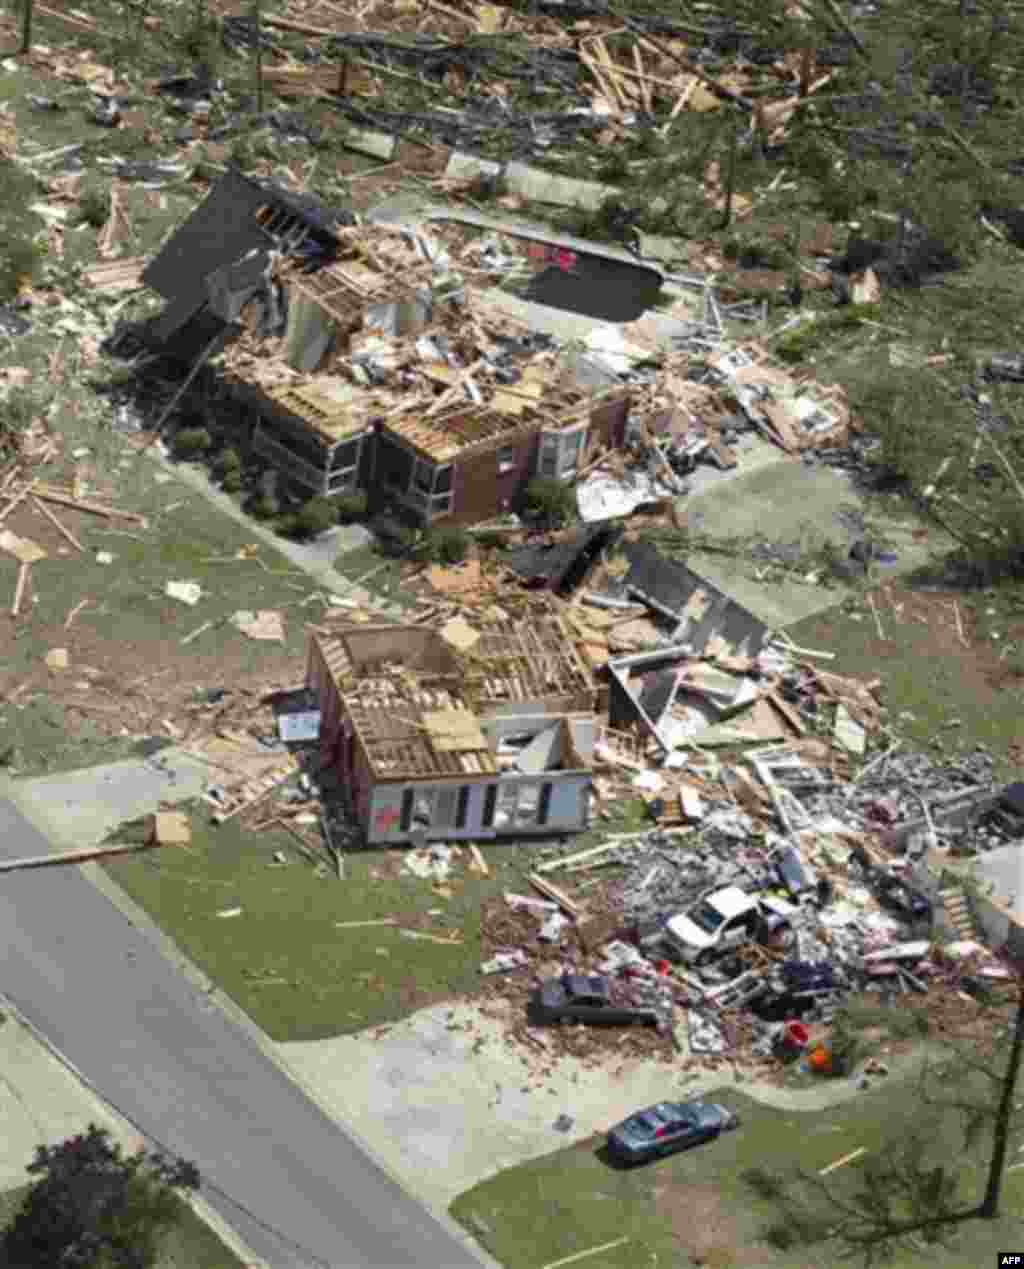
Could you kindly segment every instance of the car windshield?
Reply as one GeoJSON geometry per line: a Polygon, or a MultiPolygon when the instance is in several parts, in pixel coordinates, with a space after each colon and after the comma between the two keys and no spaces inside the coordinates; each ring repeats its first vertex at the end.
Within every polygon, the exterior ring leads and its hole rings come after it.
{"type": "Polygon", "coordinates": [[[689,917],[694,923],[707,933],[714,933],[723,923],[725,919],[723,915],[714,908],[706,899],[690,912],[689,917]]]}

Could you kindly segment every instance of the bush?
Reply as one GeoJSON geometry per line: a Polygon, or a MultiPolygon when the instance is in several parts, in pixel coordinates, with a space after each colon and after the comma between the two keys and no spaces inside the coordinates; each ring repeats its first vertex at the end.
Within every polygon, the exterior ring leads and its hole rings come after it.
{"type": "Polygon", "coordinates": [[[213,463],[214,471],[223,476],[232,471],[239,471],[241,467],[241,459],[237,451],[232,448],[224,448],[216,456],[213,463]]]}
{"type": "Polygon", "coordinates": [[[43,228],[42,220],[29,208],[39,193],[39,186],[31,175],[12,161],[0,157],[0,185],[4,192],[0,205],[0,304],[15,298],[21,284],[32,281],[36,277],[45,249],[35,241],[35,234],[43,228]]]}
{"type": "Polygon", "coordinates": [[[338,495],[334,500],[338,522],[344,524],[352,523],[365,518],[368,508],[368,498],[366,493],[362,491],[338,495]]]}
{"type": "Polygon", "coordinates": [[[502,549],[507,543],[507,536],[501,533],[492,531],[484,531],[473,535],[474,539],[479,547],[483,549],[492,550],[502,549]]]}
{"type": "Polygon", "coordinates": [[[83,192],[80,196],[74,220],[75,224],[87,224],[92,227],[98,229],[107,223],[111,210],[111,197],[108,191],[96,189],[90,189],[83,192]]]}
{"type": "Polygon", "coordinates": [[[418,546],[417,553],[421,559],[451,565],[461,563],[467,556],[472,540],[468,532],[460,527],[454,526],[428,530],[418,546]]]}
{"type": "Polygon", "coordinates": [[[180,459],[192,458],[206,452],[211,447],[212,439],[208,430],[201,427],[195,428],[184,428],[176,434],[173,444],[175,456],[180,459]]]}
{"type": "Polygon", "coordinates": [[[275,498],[261,494],[253,502],[250,509],[253,516],[262,520],[272,519],[280,514],[280,502],[275,498]]]}
{"type": "Polygon", "coordinates": [[[526,489],[525,502],[525,509],[529,517],[538,521],[548,527],[559,527],[574,519],[576,508],[575,494],[571,487],[554,478],[546,477],[539,477],[530,481],[526,489]]]}
{"type": "MultiPolygon", "coordinates": [[[[334,527],[338,522],[337,507],[326,497],[313,497],[306,501],[295,513],[283,518],[287,523],[288,532],[301,538],[312,538],[334,527]]],[[[283,523],[277,527],[284,531],[283,523]]]]}
{"type": "Polygon", "coordinates": [[[224,473],[221,481],[222,487],[225,492],[234,493],[239,492],[242,487],[242,474],[240,468],[231,468],[224,473]]]}

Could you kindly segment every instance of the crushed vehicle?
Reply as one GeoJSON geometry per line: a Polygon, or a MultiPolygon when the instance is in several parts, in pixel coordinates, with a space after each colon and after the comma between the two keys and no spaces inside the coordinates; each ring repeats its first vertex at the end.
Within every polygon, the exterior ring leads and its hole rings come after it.
{"type": "Polygon", "coordinates": [[[650,1006],[638,1006],[620,1002],[613,998],[610,978],[606,976],[566,973],[543,981],[528,1004],[528,1014],[531,1021],[542,1023],[576,1022],[609,1025],[658,1025],[660,1018],[659,1010],[650,1006]]]}
{"type": "Polygon", "coordinates": [[[791,928],[791,918],[796,912],[791,905],[765,894],[751,895],[737,886],[726,886],[707,895],[686,912],[670,918],[664,927],[663,938],[669,951],[687,963],[701,965],[752,940],[773,944],[784,941],[791,928]]]}
{"type": "Polygon", "coordinates": [[[930,922],[932,918],[932,905],[926,896],[909,885],[899,877],[882,870],[876,870],[867,877],[867,883],[880,906],[903,920],[910,922],[930,922]]]}
{"type": "Polygon", "coordinates": [[[609,1156],[622,1163],[637,1164],[709,1141],[740,1126],[739,1115],[720,1104],[694,1100],[682,1103],[662,1102],[634,1114],[612,1128],[606,1137],[609,1156]]]}
{"type": "Polygon", "coordinates": [[[842,971],[830,963],[795,960],[786,960],[767,977],[762,994],[752,1002],[751,1007],[762,1020],[775,1022],[801,1018],[813,1011],[821,1012],[823,1008],[836,1004],[841,994],[848,989],[849,983],[842,971]]]}

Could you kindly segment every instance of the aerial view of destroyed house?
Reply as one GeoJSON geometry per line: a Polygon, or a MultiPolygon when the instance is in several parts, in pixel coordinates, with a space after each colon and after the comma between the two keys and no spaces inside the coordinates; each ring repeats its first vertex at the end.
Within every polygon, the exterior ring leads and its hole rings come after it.
{"type": "Polygon", "coordinates": [[[897,32],[879,5],[790,6],[743,17],[581,5],[301,3],[131,15],[132,44],[102,0],[60,9],[25,1],[0,20],[0,158],[7,192],[0,204],[0,859],[7,933],[0,997],[1,1264],[198,1269],[556,1269],[879,1263],[960,1266],[1024,1263],[1019,1066],[1024,1045],[1021,500],[1018,162],[1004,153],[1016,114],[1017,14],[994,5],[902,11],[897,32]],[[862,114],[897,81],[917,122],[862,114]]]}

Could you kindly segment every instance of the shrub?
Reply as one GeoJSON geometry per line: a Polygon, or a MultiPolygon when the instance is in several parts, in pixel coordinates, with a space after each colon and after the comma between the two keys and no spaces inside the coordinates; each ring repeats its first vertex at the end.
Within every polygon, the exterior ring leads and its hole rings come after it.
{"type": "Polygon", "coordinates": [[[238,471],[241,467],[241,459],[237,451],[232,448],[224,448],[216,455],[213,465],[215,471],[223,476],[232,471],[238,471]]]}
{"type": "Polygon", "coordinates": [[[576,508],[574,491],[569,486],[554,478],[546,477],[537,477],[528,484],[525,497],[525,508],[528,515],[549,527],[560,527],[574,518],[576,508]]]}
{"type": "Polygon", "coordinates": [[[108,191],[97,189],[90,189],[83,192],[79,198],[75,219],[75,224],[85,224],[98,229],[107,223],[111,210],[111,197],[108,191]]]}
{"type": "Polygon", "coordinates": [[[272,519],[280,514],[280,502],[275,498],[262,494],[253,501],[250,509],[252,514],[259,519],[272,519]]]}
{"type": "Polygon", "coordinates": [[[212,441],[210,434],[207,429],[200,427],[195,428],[184,428],[177,433],[174,439],[174,450],[175,456],[181,459],[188,459],[204,453],[210,448],[212,441]]]}
{"type": "Polygon", "coordinates": [[[348,524],[365,518],[368,508],[368,498],[366,493],[362,491],[338,495],[333,501],[339,523],[348,524]]]}
{"type": "Polygon", "coordinates": [[[240,468],[231,468],[224,473],[221,481],[223,490],[230,493],[235,493],[240,491],[242,487],[242,474],[240,468]]]}
{"type": "Polygon", "coordinates": [[[466,530],[460,527],[455,526],[427,530],[416,552],[422,559],[449,565],[458,564],[465,559],[470,547],[472,539],[466,530]]]}
{"type": "Polygon", "coordinates": [[[478,546],[483,549],[494,550],[503,548],[507,542],[506,536],[502,533],[491,531],[484,531],[473,535],[478,546]]]}
{"type": "Polygon", "coordinates": [[[289,531],[296,536],[303,538],[312,538],[335,526],[338,521],[337,509],[329,499],[322,497],[313,497],[308,500],[293,514],[285,518],[289,523],[289,531]]]}

